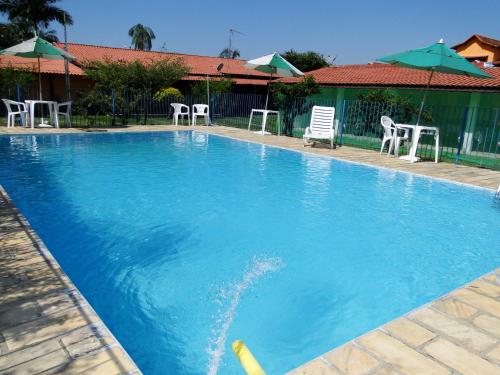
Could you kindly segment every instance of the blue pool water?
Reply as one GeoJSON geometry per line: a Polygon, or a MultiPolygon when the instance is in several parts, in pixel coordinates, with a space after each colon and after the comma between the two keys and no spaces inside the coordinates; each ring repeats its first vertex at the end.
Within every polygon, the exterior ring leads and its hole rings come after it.
{"type": "Polygon", "coordinates": [[[269,374],[279,374],[447,292],[499,266],[500,209],[491,192],[275,148],[194,132],[166,133],[57,135],[0,137],[0,182],[66,271],[145,374],[237,374],[242,372],[229,346],[234,339],[243,339],[269,374]]]}

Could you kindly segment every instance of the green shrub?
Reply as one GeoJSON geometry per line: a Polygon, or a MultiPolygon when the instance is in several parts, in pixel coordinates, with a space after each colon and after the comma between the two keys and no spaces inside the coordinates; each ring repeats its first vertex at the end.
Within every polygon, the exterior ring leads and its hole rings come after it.
{"type": "Polygon", "coordinates": [[[167,87],[157,91],[152,98],[156,101],[160,101],[165,98],[168,97],[174,98],[174,99],[182,101],[184,97],[180,91],[176,88],[172,87],[167,87]]]}

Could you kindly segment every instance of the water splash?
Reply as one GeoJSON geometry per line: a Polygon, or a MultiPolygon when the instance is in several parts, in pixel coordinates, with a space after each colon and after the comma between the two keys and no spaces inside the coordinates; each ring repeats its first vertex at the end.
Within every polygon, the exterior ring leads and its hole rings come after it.
{"type": "MultiPolygon", "coordinates": [[[[239,302],[244,291],[253,285],[255,281],[267,273],[279,270],[283,264],[281,258],[273,257],[255,256],[252,261],[245,271],[243,277],[240,281],[233,284],[228,288],[222,289],[219,294],[221,300],[229,300],[229,304],[228,308],[215,323],[221,325],[220,329],[213,331],[214,337],[210,342],[207,351],[209,355],[209,359],[207,373],[209,375],[216,375],[219,369],[225,350],[225,345],[227,337],[227,333],[233,322],[239,302]]],[[[218,301],[222,304],[224,302],[218,301]]]]}

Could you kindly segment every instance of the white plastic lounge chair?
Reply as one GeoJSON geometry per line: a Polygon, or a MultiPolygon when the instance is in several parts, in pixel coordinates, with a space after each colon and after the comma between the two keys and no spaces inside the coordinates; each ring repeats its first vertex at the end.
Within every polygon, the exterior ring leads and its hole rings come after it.
{"type": "Polygon", "coordinates": [[[22,124],[25,125],[27,124],[28,114],[25,103],[15,101],[7,99],[2,99],[6,107],[8,112],[7,117],[7,127],[15,127],[15,119],[16,115],[19,115],[22,124]],[[12,108],[16,106],[18,108],[12,108]]]}
{"type": "Polygon", "coordinates": [[[398,127],[390,117],[386,116],[381,116],[381,124],[384,129],[384,136],[382,142],[380,153],[382,153],[384,148],[387,141],[390,141],[389,145],[388,154],[389,156],[391,153],[394,147],[394,153],[397,157],[399,154],[399,150],[401,143],[409,140],[409,128],[398,127]]]}
{"type": "Polygon", "coordinates": [[[71,111],[72,101],[66,101],[68,102],[58,103],[56,109],[56,116],[57,116],[61,115],[65,117],[65,123],[67,127],[72,127],[71,120],[71,111]]]}
{"type": "Polygon", "coordinates": [[[313,106],[312,111],[310,126],[306,128],[305,133],[303,137],[304,143],[304,147],[309,144],[311,139],[330,139],[331,148],[333,148],[333,143],[335,135],[334,126],[334,122],[335,108],[333,107],[313,106]]]}
{"type": "Polygon", "coordinates": [[[174,109],[173,118],[173,124],[177,126],[178,124],[179,116],[183,122],[185,116],[187,116],[188,122],[189,125],[190,121],[190,110],[188,106],[180,103],[171,103],[171,105],[174,109]]]}
{"type": "Polygon", "coordinates": [[[197,116],[198,117],[203,117],[205,120],[205,125],[209,126],[209,106],[204,104],[194,104],[192,107],[192,126],[196,125],[197,116]]]}

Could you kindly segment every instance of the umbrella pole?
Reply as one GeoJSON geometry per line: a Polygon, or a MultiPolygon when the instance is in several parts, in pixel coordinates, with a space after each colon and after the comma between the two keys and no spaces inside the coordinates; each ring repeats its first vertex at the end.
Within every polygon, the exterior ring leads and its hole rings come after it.
{"type": "Polygon", "coordinates": [[[273,73],[271,73],[270,79],[268,84],[268,88],[266,98],[265,106],[265,110],[267,110],[268,104],[268,100],[270,91],[270,87],[272,80],[273,73]]]}
{"type": "Polygon", "coordinates": [[[37,56],[38,64],[38,72],[39,90],[39,99],[42,100],[42,90],[41,73],[41,69],[40,56],[37,56]]]}
{"type": "Polygon", "coordinates": [[[434,73],[434,69],[432,69],[430,74],[428,82],[425,90],[424,93],[423,99],[422,99],[418,115],[416,125],[419,125],[419,121],[420,121],[427,95],[430,85],[434,73]]]}
{"type": "MultiPolygon", "coordinates": [[[[41,74],[41,70],[40,57],[38,54],[37,58],[38,62],[38,71],[39,89],[39,100],[42,101],[42,87],[41,74]]],[[[44,124],[44,120],[43,105],[41,105],[41,124],[44,124]]]]}

